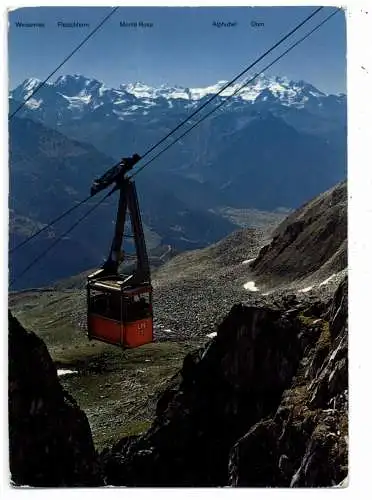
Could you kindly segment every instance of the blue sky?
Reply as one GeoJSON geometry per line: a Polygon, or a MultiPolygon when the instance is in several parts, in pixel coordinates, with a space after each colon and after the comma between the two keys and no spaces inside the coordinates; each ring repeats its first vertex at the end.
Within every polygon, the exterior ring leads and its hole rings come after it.
{"type": "MultiPolygon", "coordinates": [[[[141,81],[150,85],[170,84],[193,87],[210,85],[220,80],[229,80],[313,11],[316,7],[221,7],[217,8],[173,7],[121,7],[110,19],[64,67],[52,79],[60,75],[77,73],[103,81],[109,86],[117,86],[121,83],[141,81]],[[120,28],[120,21],[133,22],[140,21],[153,23],[153,28],[120,28]],[[237,22],[237,26],[230,28],[217,28],[212,25],[214,21],[237,22]],[[251,27],[251,20],[265,25],[260,27],[251,27]]],[[[45,78],[62,60],[100,21],[110,11],[110,7],[37,7],[17,9],[9,14],[9,76],[11,89],[28,77],[45,78]],[[89,28],[57,28],[58,21],[89,23],[89,28]],[[45,23],[45,28],[16,28],[15,22],[45,23]]],[[[294,80],[302,79],[311,83],[326,92],[338,93],[346,91],[346,26],[344,13],[340,12],[304,42],[271,68],[267,74],[286,76],[294,80]]],[[[300,33],[304,33],[335,9],[325,7],[300,33]]],[[[280,48],[278,54],[288,46],[289,42],[280,48]]]]}

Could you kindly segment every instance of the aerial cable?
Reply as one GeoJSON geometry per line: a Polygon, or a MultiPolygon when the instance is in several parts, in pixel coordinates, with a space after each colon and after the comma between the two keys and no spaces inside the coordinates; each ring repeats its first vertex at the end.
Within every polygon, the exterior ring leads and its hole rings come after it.
{"type": "Polygon", "coordinates": [[[88,196],[72,207],[47,224],[17,245],[10,250],[9,252],[10,254],[14,252],[20,248],[38,235],[69,214],[91,198],[91,196],[88,196]]]}
{"type": "MultiPolygon", "coordinates": [[[[141,156],[141,160],[146,156],[186,123],[194,116],[211,102],[230,86],[239,78],[248,71],[274,49],[282,43],[321,10],[324,7],[319,7],[311,14],[285,36],[280,39],[277,43],[263,54],[222,88],[215,94],[199,107],[176,127],[141,156]]],[[[91,195],[65,212],[22,242],[9,252],[12,253],[27,243],[32,239],[47,229],[53,224],[60,220],[69,213],[70,213],[94,195],[91,195]]],[[[131,177],[133,177],[177,142],[194,128],[202,121],[212,113],[209,113],[195,124],[183,134],[167,146],[156,155],[138,169],[131,177]]],[[[84,43],[95,33],[99,28],[118,8],[115,8],[75,50],[70,56],[63,61],[54,72],[50,74],[47,78],[31,95],[28,99],[24,101],[22,105],[24,105],[41,87],[80,47],[84,43]]],[[[290,51],[288,50],[267,67],[269,67],[290,51]]],[[[308,36],[326,21],[323,21],[303,39],[308,36]]],[[[219,108],[226,100],[212,111],[213,112],[219,108]]],[[[12,114],[11,118],[22,106],[21,106],[12,114]]],[[[235,92],[226,99],[228,99],[237,93],[235,92]]],[[[334,15],[334,13],[326,19],[326,20],[334,15]]],[[[245,85],[253,81],[249,80],[245,85]]],[[[292,48],[299,43],[298,41],[292,48]]],[[[257,73],[254,78],[258,77],[257,73]]],[[[237,91],[241,90],[242,87],[237,91]]],[[[266,67],[263,71],[267,69],[266,67]]]]}
{"type": "Polygon", "coordinates": [[[9,287],[10,287],[26,273],[30,269],[38,262],[54,247],[66,236],[81,222],[86,218],[104,202],[112,193],[112,191],[110,191],[97,203],[92,207],[83,215],[67,230],[62,234],[48,247],[40,254],[34,259],[31,262],[25,269],[10,282],[9,287]]]}
{"type": "Polygon", "coordinates": [[[319,7],[292,30],[284,36],[275,44],[241,72],[204,103],[200,106],[190,115],[185,119],[163,138],[145,152],[141,157],[143,159],[168,138],[175,132],[185,124],[205,107],[210,103],[235,82],[246,73],[254,66],[281,44],[294,33],[299,29],[306,23],[314,16],[323,9],[323,7],[319,7]]]}
{"type": "Polygon", "coordinates": [[[14,117],[17,112],[21,110],[28,101],[38,92],[57,71],[78,51],[103,25],[120,7],[115,7],[83,40],[69,55],[65,57],[61,63],[48,75],[46,79],[41,82],[38,86],[18,107],[9,117],[9,121],[14,117]]]}
{"type": "Polygon", "coordinates": [[[176,143],[190,132],[198,125],[213,113],[221,107],[230,99],[259,76],[261,74],[268,69],[302,42],[312,34],[324,24],[332,17],[339,12],[342,8],[336,8],[338,9],[328,16],[320,23],[293,44],[269,64],[238,88],[230,95],[225,97],[224,101],[223,101],[209,112],[201,118],[182,134],[174,140],[153,157],[134,172],[130,177],[131,178],[135,177],[138,173],[151,163],[176,143]]]}

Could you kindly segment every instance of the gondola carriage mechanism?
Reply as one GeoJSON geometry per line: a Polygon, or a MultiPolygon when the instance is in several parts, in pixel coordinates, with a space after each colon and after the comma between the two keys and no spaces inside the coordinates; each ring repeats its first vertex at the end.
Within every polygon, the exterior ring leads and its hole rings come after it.
{"type": "Polygon", "coordinates": [[[111,192],[119,191],[119,197],[114,236],[108,258],[101,268],[88,276],[87,283],[88,339],[101,341],[124,348],[133,348],[153,341],[152,289],[149,264],[135,184],[133,179],[126,175],[139,160],[140,156],[136,154],[129,158],[124,158],[119,164],[108,171],[100,178],[94,181],[91,190],[92,195],[114,184],[111,192]],[[124,257],[124,253],[122,249],[127,212],[129,213],[136,253],[136,267],[131,273],[124,274],[119,271],[119,267],[124,257]]]}

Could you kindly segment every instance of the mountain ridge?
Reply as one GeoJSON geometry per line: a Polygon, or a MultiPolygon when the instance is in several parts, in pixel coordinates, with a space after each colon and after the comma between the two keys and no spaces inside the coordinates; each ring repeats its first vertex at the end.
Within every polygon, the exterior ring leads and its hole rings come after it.
{"type": "MultiPolygon", "coordinates": [[[[70,97],[87,95],[87,90],[94,91],[102,97],[106,92],[121,98],[131,95],[137,98],[146,98],[150,99],[163,98],[170,100],[177,99],[196,101],[219,92],[227,85],[228,81],[222,80],[214,84],[203,87],[184,87],[179,85],[171,86],[163,84],[158,87],[139,82],[120,84],[118,88],[106,86],[103,82],[94,78],[88,78],[81,74],[68,74],[57,77],[54,82],[46,82],[47,88],[64,89],[66,96],[70,97]]],[[[285,77],[267,77],[261,74],[248,86],[242,89],[235,98],[253,102],[259,95],[264,101],[268,91],[275,97],[280,97],[287,105],[304,106],[305,102],[313,98],[317,99],[332,96],[341,99],[346,98],[344,93],[335,94],[322,92],[313,85],[303,80],[291,80],[285,77]]],[[[19,95],[32,92],[41,83],[39,79],[32,77],[27,79],[15,87],[11,94],[19,95]]],[[[221,92],[221,97],[232,96],[241,87],[243,83],[236,83],[221,92]]],[[[247,80],[252,77],[247,76],[247,80]]]]}
{"type": "Polygon", "coordinates": [[[250,266],[253,272],[257,277],[259,282],[275,284],[277,282],[303,281],[307,279],[312,280],[317,276],[319,280],[340,272],[347,267],[347,183],[344,181],[306,203],[287,217],[274,231],[272,242],[261,250],[257,258],[250,266]]]}
{"type": "MultiPolygon", "coordinates": [[[[149,176],[154,180],[162,175],[166,184],[170,173],[176,190],[183,190],[184,183],[192,180],[201,183],[210,201],[210,209],[214,204],[250,208],[272,209],[281,206],[292,208],[329,188],[345,176],[346,168],[346,95],[326,95],[307,82],[294,82],[284,78],[272,78],[260,77],[243,92],[226,101],[224,96],[216,96],[215,105],[225,103],[223,107],[204,120],[191,132],[162,154],[151,167],[149,176]],[[266,181],[270,196],[258,198],[258,188],[251,188],[246,175],[251,163],[261,192],[266,181]],[[296,190],[282,182],[279,173],[281,169],[289,179],[291,175],[298,175],[296,190]],[[228,170],[237,177],[243,177],[226,189],[228,170]],[[285,147],[277,149],[281,135],[286,137],[285,147]],[[246,184],[247,197],[241,187],[246,184]],[[265,170],[271,175],[266,179],[264,175],[265,170]]],[[[93,144],[99,151],[116,158],[136,152],[140,154],[169,133],[223,86],[223,82],[195,93],[195,99],[180,97],[161,87],[155,90],[145,85],[123,85],[118,89],[109,89],[102,82],[79,75],[66,75],[41,88],[34,98],[40,104],[26,103],[18,116],[27,116],[61,132],[67,136],[93,144]]],[[[34,78],[10,92],[10,108],[14,99],[22,102],[38,84],[34,78]]],[[[179,132],[170,137],[174,139],[185,130],[185,125],[179,132]]],[[[186,201],[195,204],[195,196],[186,201]]]]}
{"type": "MultiPolygon", "coordinates": [[[[20,110],[21,116],[31,116],[50,125],[61,127],[72,121],[101,119],[108,123],[115,121],[134,121],[160,123],[160,118],[165,113],[170,118],[189,114],[224,88],[228,82],[222,81],[206,87],[192,89],[179,86],[171,86],[163,85],[155,87],[140,83],[121,84],[118,88],[107,87],[102,81],[80,75],[62,75],[53,82],[47,82],[20,110]]],[[[333,130],[338,125],[332,121],[336,118],[346,125],[346,94],[327,94],[318,90],[311,84],[301,80],[297,82],[284,77],[268,77],[261,75],[241,91],[237,92],[241,84],[234,84],[215,97],[215,105],[224,102],[224,109],[238,115],[254,109],[259,112],[270,110],[283,117],[289,122],[304,127],[304,120],[298,117],[305,113],[318,123],[321,118],[328,128],[333,130]]],[[[13,100],[23,102],[42,81],[35,78],[29,78],[9,92],[10,108],[14,107],[13,100]]],[[[316,134],[316,126],[309,129],[316,134]]]]}

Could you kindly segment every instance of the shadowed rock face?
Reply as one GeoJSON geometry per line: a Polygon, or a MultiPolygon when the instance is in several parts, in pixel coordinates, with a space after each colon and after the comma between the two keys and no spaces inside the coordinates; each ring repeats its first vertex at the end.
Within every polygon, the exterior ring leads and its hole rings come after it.
{"type": "Polygon", "coordinates": [[[313,317],[304,322],[302,305],[286,311],[252,307],[235,306],[219,328],[217,337],[206,348],[189,355],[185,358],[182,370],[158,401],[157,416],[151,428],[145,435],[123,439],[110,450],[105,450],[101,456],[105,477],[108,484],[146,486],[327,486],[340,483],[347,474],[347,282],[343,281],[327,313],[327,320],[313,317]]]}
{"type": "Polygon", "coordinates": [[[302,367],[293,379],[291,386],[284,394],[274,417],[260,421],[249,430],[234,446],[230,454],[229,469],[229,483],[234,486],[280,486],[303,487],[316,486],[320,487],[338,485],[344,480],[348,472],[348,366],[347,353],[348,349],[347,334],[347,280],[343,280],[336,292],[329,313],[328,327],[324,328],[314,347],[308,349],[301,363],[302,367]]]}
{"type": "Polygon", "coordinates": [[[183,368],[177,379],[159,399],[156,420],[148,433],[136,440],[125,440],[103,455],[107,482],[111,484],[144,485],[172,485],[197,486],[227,485],[228,480],[228,456],[231,448],[239,437],[257,421],[275,411],[283,391],[289,384],[296,371],[301,353],[301,344],[297,336],[300,326],[299,321],[280,312],[262,308],[235,306],[220,327],[216,338],[207,348],[185,358],[183,368]]]}
{"type": "Polygon", "coordinates": [[[102,484],[88,420],[73,398],[63,389],[58,380],[56,369],[43,341],[31,332],[27,332],[13,316],[9,314],[9,448],[11,480],[17,485],[42,486],[97,486],[102,484]]]}

